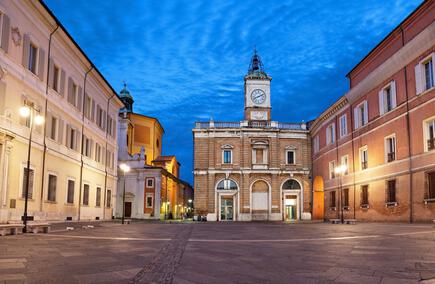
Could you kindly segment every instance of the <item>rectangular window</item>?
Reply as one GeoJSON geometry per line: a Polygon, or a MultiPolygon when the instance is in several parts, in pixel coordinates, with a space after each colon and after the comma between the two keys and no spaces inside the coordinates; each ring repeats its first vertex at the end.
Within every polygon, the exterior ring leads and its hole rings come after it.
{"type": "Polygon", "coordinates": [[[342,156],[341,159],[341,165],[345,167],[345,170],[343,174],[346,175],[348,174],[349,170],[348,155],[344,155],[346,156],[342,156]]]}
{"type": "Polygon", "coordinates": [[[111,190],[107,190],[107,193],[106,200],[107,198],[106,203],[106,207],[109,208],[111,207],[111,190]]]}
{"type": "Polygon", "coordinates": [[[54,65],[53,72],[53,90],[56,90],[54,91],[59,92],[60,72],[60,68],[58,66],[54,65]]]}
{"type": "Polygon", "coordinates": [[[335,142],[335,124],[333,123],[328,126],[326,130],[326,141],[327,145],[331,144],[335,142]]]}
{"type": "Polygon", "coordinates": [[[232,162],[232,151],[230,150],[224,150],[223,153],[223,163],[226,164],[231,164],[232,162]]]}
{"type": "Polygon", "coordinates": [[[149,188],[153,188],[154,186],[154,179],[152,178],[147,178],[146,181],[146,187],[149,188]]]}
{"type": "Polygon", "coordinates": [[[319,136],[315,136],[313,142],[314,153],[320,152],[319,151],[320,147],[319,140],[319,136]]]}
{"type": "Polygon", "coordinates": [[[98,143],[94,144],[96,145],[95,148],[95,158],[96,162],[101,163],[101,147],[98,143]]]}
{"type": "Polygon", "coordinates": [[[390,180],[388,181],[387,182],[387,192],[386,201],[387,203],[391,203],[396,202],[396,181],[394,180],[390,180]]]}
{"type": "MultiPolygon", "coordinates": [[[[78,90],[78,86],[73,81],[71,87],[69,94],[68,95],[68,102],[74,106],[77,107],[77,102],[78,90]]],[[[72,81],[71,77],[70,80],[72,81]]]]}
{"type": "Polygon", "coordinates": [[[74,199],[75,181],[73,180],[68,180],[67,189],[67,202],[68,204],[72,204],[74,203],[74,199]]]}
{"type": "Polygon", "coordinates": [[[33,73],[36,75],[37,75],[37,70],[38,54],[38,50],[37,46],[30,42],[28,64],[28,69],[33,73]]]}
{"type": "Polygon", "coordinates": [[[91,117],[91,111],[92,101],[91,97],[86,94],[85,95],[85,115],[89,120],[91,117]]]}
{"type": "Polygon", "coordinates": [[[263,149],[255,149],[255,163],[257,164],[261,164],[265,163],[263,161],[263,149]]]}
{"type": "Polygon", "coordinates": [[[57,128],[58,120],[57,118],[52,116],[51,121],[51,130],[50,137],[52,140],[56,140],[57,134],[57,128]]]}
{"type": "Polygon", "coordinates": [[[368,185],[364,185],[362,186],[361,187],[361,205],[367,205],[369,204],[368,197],[368,185]]]}
{"type": "Polygon", "coordinates": [[[295,165],[295,151],[291,150],[288,150],[287,153],[287,164],[293,165],[294,163],[295,165]]]}
{"type": "Polygon", "coordinates": [[[83,193],[83,205],[89,205],[89,190],[90,188],[88,184],[84,184],[83,193]]]}
{"type": "Polygon", "coordinates": [[[429,60],[423,63],[424,74],[425,86],[425,90],[427,90],[433,87],[434,85],[434,75],[433,68],[432,59],[429,59],[429,60]]]}
{"type": "Polygon", "coordinates": [[[101,187],[97,187],[96,190],[96,207],[100,207],[101,205],[101,187]]]}
{"type": "Polygon", "coordinates": [[[334,179],[335,177],[335,161],[331,161],[330,163],[329,161],[329,167],[330,179],[334,179]]]}
{"type": "Polygon", "coordinates": [[[426,123],[426,131],[425,129],[427,147],[428,151],[435,150],[435,119],[427,122],[426,123]]]}
{"type": "Polygon", "coordinates": [[[348,116],[344,115],[342,117],[341,115],[339,122],[340,120],[340,138],[346,136],[347,134],[347,117],[348,116]]]}
{"type": "Polygon", "coordinates": [[[48,191],[47,200],[52,202],[56,201],[56,192],[57,180],[57,176],[50,174],[48,176],[48,191]]]}
{"type": "Polygon", "coordinates": [[[84,137],[84,154],[85,156],[90,158],[91,156],[91,151],[92,143],[91,139],[90,139],[86,137],[84,137]]]}
{"type": "Polygon", "coordinates": [[[31,199],[33,198],[33,192],[34,174],[34,170],[30,168],[28,171],[27,167],[24,167],[23,171],[22,190],[22,198],[25,198],[26,196],[26,191],[27,175],[29,172],[29,181],[28,194],[28,198],[31,199]]]}
{"type": "Polygon", "coordinates": [[[367,124],[368,122],[368,106],[367,101],[365,101],[360,104],[354,109],[354,124],[355,129],[357,129],[367,124]]]}
{"type": "Polygon", "coordinates": [[[336,207],[336,193],[335,191],[331,191],[330,194],[330,207],[332,208],[336,207]]]}
{"type": "Polygon", "coordinates": [[[387,162],[393,162],[396,158],[396,144],[395,137],[393,136],[385,139],[385,143],[386,157],[387,162]]]}
{"type": "Polygon", "coordinates": [[[361,166],[361,170],[364,170],[368,168],[368,152],[367,147],[364,147],[360,149],[360,156],[361,166]]]}
{"type": "Polygon", "coordinates": [[[435,172],[431,172],[427,174],[428,184],[428,189],[426,199],[435,199],[435,172]]]}
{"type": "Polygon", "coordinates": [[[103,122],[103,111],[99,105],[97,105],[97,111],[96,124],[101,128],[102,128],[103,122]]]}
{"type": "Polygon", "coordinates": [[[345,207],[349,207],[349,190],[350,189],[347,188],[343,189],[344,198],[343,202],[344,200],[343,205],[345,207]]]}
{"type": "Polygon", "coordinates": [[[365,117],[365,107],[363,103],[359,108],[359,117],[361,124],[360,122],[360,126],[362,126],[366,124],[365,117]]]}
{"type": "Polygon", "coordinates": [[[153,197],[152,193],[147,193],[146,196],[146,208],[152,208],[153,206],[153,197]]]}
{"type": "Polygon", "coordinates": [[[70,135],[68,143],[68,147],[71,149],[75,149],[76,139],[76,130],[71,128],[70,131],[70,135]]]}
{"type": "Polygon", "coordinates": [[[382,115],[392,110],[396,107],[396,83],[397,82],[393,81],[390,83],[379,92],[379,109],[380,115],[382,115]]]}

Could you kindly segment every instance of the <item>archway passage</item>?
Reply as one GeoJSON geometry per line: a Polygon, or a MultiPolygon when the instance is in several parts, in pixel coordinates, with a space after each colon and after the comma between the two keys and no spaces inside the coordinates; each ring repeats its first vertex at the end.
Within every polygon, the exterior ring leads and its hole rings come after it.
{"type": "Polygon", "coordinates": [[[313,219],[316,220],[323,220],[324,218],[324,185],[323,178],[320,176],[316,176],[313,183],[313,219]]]}
{"type": "Polygon", "coordinates": [[[252,186],[252,202],[251,206],[252,210],[252,219],[255,220],[266,220],[268,219],[269,207],[269,187],[267,183],[264,181],[260,180],[255,182],[252,186]]]}
{"type": "Polygon", "coordinates": [[[301,185],[297,180],[293,179],[287,179],[282,185],[282,207],[283,221],[294,221],[300,219],[302,211],[301,205],[302,201],[301,202],[302,194],[301,189],[302,189],[301,185]]]}

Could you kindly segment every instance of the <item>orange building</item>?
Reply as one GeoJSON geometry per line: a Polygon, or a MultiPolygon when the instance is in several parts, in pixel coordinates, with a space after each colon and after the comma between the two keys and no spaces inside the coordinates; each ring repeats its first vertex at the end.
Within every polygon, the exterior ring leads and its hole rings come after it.
{"type": "Polygon", "coordinates": [[[425,1],[384,39],[359,63],[349,72],[350,90],[316,119],[310,126],[313,149],[313,218],[320,219],[340,218],[343,213],[344,218],[377,221],[427,221],[435,219],[435,67],[435,1],[425,1]]]}
{"type": "Polygon", "coordinates": [[[125,86],[119,95],[126,107],[120,111],[119,120],[119,141],[118,164],[128,165],[130,170],[125,173],[119,168],[118,194],[116,216],[121,218],[123,210],[125,217],[143,219],[164,219],[181,218],[191,211],[191,205],[190,201],[193,197],[193,190],[190,185],[179,178],[180,163],[178,163],[175,156],[162,156],[162,142],[164,130],[158,119],[133,112],[133,98],[125,86]]]}

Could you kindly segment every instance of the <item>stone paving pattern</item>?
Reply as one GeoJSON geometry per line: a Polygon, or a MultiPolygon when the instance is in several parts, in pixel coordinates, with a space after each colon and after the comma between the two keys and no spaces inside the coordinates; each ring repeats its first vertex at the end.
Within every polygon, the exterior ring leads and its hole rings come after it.
{"type": "MultiPolygon", "coordinates": [[[[25,235],[0,237],[0,283],[175,283],[179,284],[202,283],[395,283],[435,283],[435,229],[433,225],[383,224],[332,225],[324,223],[316,224],[252,223],[199,223],[187,224],[135,223],[123,226],[118,223],[102,223],[92,229],[83,230],[79,225],[74,231],[53,231],[49,234],[25,235]]],[[[63,229],[61,224],[53,229],[63,229]]]]}

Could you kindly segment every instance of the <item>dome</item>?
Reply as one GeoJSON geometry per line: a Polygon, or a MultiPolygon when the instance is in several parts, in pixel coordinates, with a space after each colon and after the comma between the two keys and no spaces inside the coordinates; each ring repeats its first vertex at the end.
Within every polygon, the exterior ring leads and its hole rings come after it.
{"type": "Polygon", "coordinates": [[[120,97],[123,98],[128,98],[133,100],[133,98],[128,90],[126,86],[127,86],[125,82],[124,85],[123,89],[120,92],[120,97]]]}
{"type": "Polygon", "coordinates": [[[124,86],[122,90],[120,92],[120,98],[123,103],[124,103],[125,107],[120,110],[122,112],[126,111],[131,113],[132,111],[133,113],[133,106],[134,100],[130,93],[127,89],[127,86],[125,82],[124,81],[124,86]]]}

